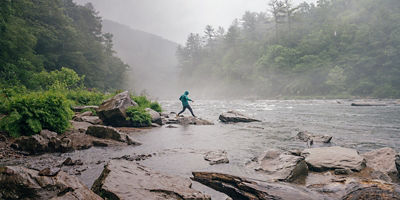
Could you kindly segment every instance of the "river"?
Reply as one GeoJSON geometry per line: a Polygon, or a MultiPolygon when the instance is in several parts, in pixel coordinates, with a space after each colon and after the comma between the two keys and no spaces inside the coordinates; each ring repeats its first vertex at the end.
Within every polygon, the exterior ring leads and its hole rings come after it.
{"type": "MultiPolygon", "coordinates": [[[[102,171],[102,164],[98,164],[98,160],[106,161],[114,157],[137,154],[156,154],[141,163],[155,170],[185,177],[190,177],[192,171],[215,171],[262,179],[263,176],[245,167],[245,163],[268,149],[273,148],[287,150],[307,148],[305,143],[296,139],[296,135],[299,130],[306,130],[312,133],[333,136],[332,144],[356,149],[361,153],[383,147],[390,147],[400,152],[400,105],[369,107],[356,107],[350,106],[351,102],[346,100],[268,100],[246,101],[242,100],[224,101],[199,101],[191,104],[195,114],[201,118],[209,120],[216,124],[212,126],[178,126],[178,128],[169,128],[163,127],[132,134],[135,138],[144,144],[136,147],[109,147],[104,148],[96,147],[86,150],[58,155],[60,160],[70,157],[84,161],[90,166],[78,176],[89,187],[102,171]],[[224,124],[218,121],[219,114],[229,110],[236,110],[263,121],[252,123],[224,124]],[[205,152],[214,150],[224,150],[228,152],[229,164],[210,165],[203,158],[205,152]]],[[[164,111],[179,111],[181,107],[179,101],[160,101],[164,111]]],[[[225,199],[226,196],[211,190],[195,182],[193,187],[212,195],[213,199],[225,199]]],[[[190,115],[187,110],[184,115],[190,115]]]]}

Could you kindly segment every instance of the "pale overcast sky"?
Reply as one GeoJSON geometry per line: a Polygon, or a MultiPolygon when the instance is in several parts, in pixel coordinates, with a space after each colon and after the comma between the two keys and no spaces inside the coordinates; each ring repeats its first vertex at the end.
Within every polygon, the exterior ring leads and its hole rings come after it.
{"type": "MultiPolygon", "coordinates": [[[[256,12],[267,11],[268,0],[73,0],[76,2],[83,4],[90,1],[103,18],[112,20],[129,26],[133,28],[141,30],[161,36],[165,38],[179,43],[184,44],[189,33],[203,33],[204,27],[209,24],[215,27],[222,26],[226,29],[235,18],[240,18],[246,10],[256,12]]],[[[316,0],[292,0],[295,4],[302,2],[316,2],[316,0]]]]}

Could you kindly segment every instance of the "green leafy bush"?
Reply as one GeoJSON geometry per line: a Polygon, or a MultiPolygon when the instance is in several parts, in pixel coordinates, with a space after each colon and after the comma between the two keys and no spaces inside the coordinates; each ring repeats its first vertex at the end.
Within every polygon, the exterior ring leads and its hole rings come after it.
{"type": "Polygon", "coordinates": [[[160,112],[162,112],[162,109],[159,103],[157,102],[153,102],[150,104],[150,108],[155,111],[160,112]]]}
{"type": "Polygon", "coordinates": [[[17,137],[21,135],[30,135],[39,133],[43,129],[48,129],[62,134],[69,126],[69,121],[72,117],[73,113],[70,108],[68,101],[61,93],[50,91],[46,92],[34,92],[26,94],[17,95],[11,98],[7,104],[7,116],[0,121],[0,129],[8,133],[10,136],[17,137]]]}
{"type": "Polygon", "coordinates": [[[135,101],[139,106],[139,107],[144,108],[150,108],[158,112],[162,112],[162,109],[158,102],[152,102],[149,100],[148,100],[146,96],[131,96],[131,99],[135,101]]]}
{"type": "Polygon", "coordinates": [[[75,90],[70,90],[66,92],[66,95],[67,99],[72,100],[72,104],[75,105],[99,105],[106,99],[110,98],[112,96],[108,95],[107,95],[101,92],[95,91],[90,91],[83,89],[79,89],[75,90]]]}
{"type": "Polygon", "coordinates": [[[31,81],[31,85],[32,89],[46,89],[44,90],[53,89],[59,90],[66,89],[78,89],[83,88],[83,86],[84,76],[79,76],[74,70],[67,68],[62,67],[61,70],[55,70],[50,72],[44,71],[37,73],[33,74],[33,77],[31,81]]]}
{"type": "Polygon", "coordinates": [[[133,106],[135,107],[129,107],[126,111],[128,118],[127,120],[130,120],[133,124],[133,126],[138,127],[147,127],[151,125],[151,117],[149,113],[146,112],[144,108],[137,106],[133,106]]]}

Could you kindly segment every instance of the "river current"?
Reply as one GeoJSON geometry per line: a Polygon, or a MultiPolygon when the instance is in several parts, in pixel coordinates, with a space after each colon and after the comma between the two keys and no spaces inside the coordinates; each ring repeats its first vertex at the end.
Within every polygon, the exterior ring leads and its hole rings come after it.
{"type": "MultiPolygon", "coordinates": [[[[351,101],[345,100],[264,100],[250,101],[244,100],[222,101],[199,101],[192,103],[192,108],[198,117],[211,121],[216,124],[211,126],[176,126],[179,128],[166,128],[165,126],[133,134],[133,137],[144,144],[136,147],[109,147],[104,148],[96,147],[86,150],[63,154],[61,160],[68,156],[74,159],[80,159],[86,163],[91,163],[88,168],[78,177],[89,186],[100,174],[103,168],[102,164],[94,164],[100,160],[105,162],[111,158],[124,155],[143,154],[156,154],[150,158],[141,162],[144,165],[161,172],[190,178],[192,171],[214,171],[262,179],[262,175],[246,168],[245,163],[269,149],[277,149],[288,150],[303,149],[307,147],[305,142],[299,141],[296,137],[298,131],[308,131],[315,134],[329,135],[333,136],[332,143],[335,145],[357,149],[360,153],[383,147],[391,147],[400,153],[400,106],[393,104],[387,106],[367,107],[350,107],[351,101]],[[224,124],[218,121],[218,115],[229,110],[235,110],[260,120],[263,122],[228,124],[224,124]],[[211,165],[203,159],[205,152],[224,149],[228,154],[229,164],[211,165]]],[[[166,112],[179,112],[181,106],[179,101],[160,101],[161,105],[166,112]]],[[[193,187],[212,195],[213,199],[225,199],[226,196],[211,190],[195,182],[193,187]]],[[[187,110],[183,115],[187,116],[191,113],[187,110]]]]}

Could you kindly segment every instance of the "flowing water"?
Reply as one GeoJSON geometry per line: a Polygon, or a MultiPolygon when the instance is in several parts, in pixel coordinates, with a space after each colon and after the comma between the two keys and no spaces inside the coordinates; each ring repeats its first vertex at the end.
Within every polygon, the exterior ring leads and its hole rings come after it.
{"type": "MultiPolygon", "coordinates": [[[[306,144],[296,139],[296,135],[299,130],[306,130],[312,133],[333,136],[332,144],[356,149],[361,153],[383,147],[391,147],[400,152],[400,106],[393,104],[388,106],[370,107],[352,107],[350,101],[322,100],[270,100],[250,101],[239,100],[235,101],[197,101],[191,105],[197,116],[215,122],[214,126],[178,126],[178,128],[171,128],[161,127],[133,134],[132,136],[144,144],[136,147],[111,147],[101,148],[95,147],[87,150],[58,155],[60,160],[70,157],[84,161],[90,167],[79,176],[89,187],[101,173],[104,163],[111,158],[125,155],[157,153],[152,157],[140,163],[155,170],[178,176],[190,177],[192,171],[215,171],[262,179],[262,175],[255,172],[245,167],[246,163],[266,150],[271,148],[287,150],[306,148],[306,144]],[[235,110],[261,120],[262,122],[232,124],[223,124],[218,121],[219,114],[229,110],[235,110]],[[214,150],[224,150],[228,152],[229,164],[210,165],[203,158],[205,152],[214,150]],[[99,165],[98,160],[106,161],[99,165]]],[[[180,102],[162,101],[163,110],[178,112],[181,108],[180,102]]],[[[222,199],[226,197],[199,184],[194,182],[194,188],[213,195],[213,199],[222,199]]],[[[187,110],[184,115],[190,115],[187,110]]]]}

